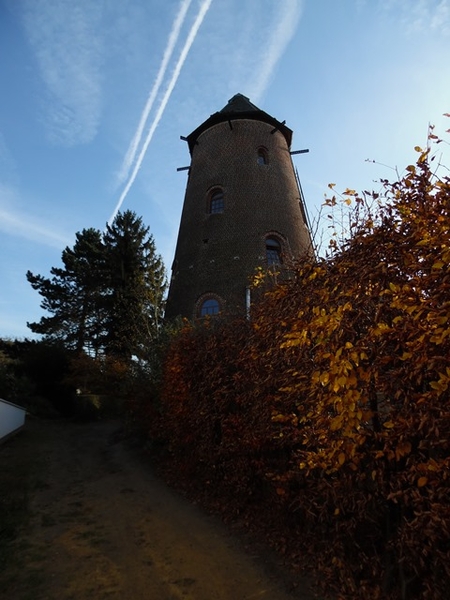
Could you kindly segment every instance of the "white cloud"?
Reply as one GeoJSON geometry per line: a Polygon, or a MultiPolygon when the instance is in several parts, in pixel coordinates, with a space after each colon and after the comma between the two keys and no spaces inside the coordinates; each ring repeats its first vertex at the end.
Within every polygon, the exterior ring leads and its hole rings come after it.
{"type": "Polygon", "coordinates": [[[49,139],[54,143],[67,146],[90,142],[96,135],[100,119],[102,102],[101,81],[101,70],[103,62],[103,46],[100,23],[101,17],[101,3],[84,0],[59,0],[55,2],[51,0],[24,0],[22,16],[27,37],[36,59],[41,77],[46,87],[46,93],[43,100],[44,120],[48,128],[49,139]]]}
{"type": "Polygon", "coordinates": [[[441,0],[434,11],[431,14],[430,26],[431,30],[440,30],[446,35],[450,35],[450,0],[441,0]]]}
{"type": "Polygon", "coordinates": [[[305,3],[304,0],[246,0],[228,0],[214,3],[209,14],[207,25],[202,29],[201,37],[191,58],[190,69],[185,72],[183,79],[185,98],[179,100],[194,118],[200,118],[211,109],[211,99],[218,101],[223,105],[227,99],[238,92],[243,93],[256,103],[260,102],[286,49],[297,29],[305,3]],[[193,94],[192,90],[202,90],[202,94],[196,94],[194,103],[189,98],[193,94]]]}
{"type": "Polygon", "coordinates": [[[450,35],[450,0],[379,0],[379,7],[384,14],[390,19],[394,18],[398,20],[403,31],[409,35],[416,35],[425,32],[431,32],[437,34],[450,35]]]}
{"type": "Polygon", "coordinates": [[[303,0],[284,0],[277,3],[276,15],[277,21],[270,23],[270,29],[269,34],[265,40],[261,43],[260,48],[264,49],[261,57],[259,71],[258,69],[256,79],[251,90],[251,96],[257,103],[268,86],[275,69],[287,46],[295,33],[302,13],[303,5],[303,0]]]}
{"type": "Polygon", "coordinates": [[[0,230],[9,235],[19,237],[55,248],[61,249],[71,243],[71,237],[58,232],[58,227],[35,216],[21,212],[14,207],[17,203],[17,196],[15,191],[11,188],[0,184],[0,230]]]}

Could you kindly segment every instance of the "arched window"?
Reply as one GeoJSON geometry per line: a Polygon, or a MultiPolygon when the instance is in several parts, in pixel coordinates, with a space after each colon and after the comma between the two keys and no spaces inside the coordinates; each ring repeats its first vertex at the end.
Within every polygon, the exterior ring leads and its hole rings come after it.
{"type": "Polygon", "coordinates": [[[260,165],[264,165],[268,164],[268,157],[267,150],[264,148],[259,148],[257,154],[257,164],[260,165]]]}
{"type": "Polygon", "coordinates": [[[220,306],[218,300],[214,298],[207,298],[200,304],[199,315],[201,317],[210,316],[219,314],[220,310],[220,306]]]}
{"type": "Polygon", "coordinates": [[[209,200],[209,210],[210,214],[216,214],[224,212],[224,194],[222,189],[216,189],[211,192],[209,200]]]}
{"type": "Polygon", "coordinates": [[[280,265],[282,261],[281,258],[281,245],[279,241],[274,237],[267,237],[266,240],[266,256],[268,267],[273,266],[280,265]]]}

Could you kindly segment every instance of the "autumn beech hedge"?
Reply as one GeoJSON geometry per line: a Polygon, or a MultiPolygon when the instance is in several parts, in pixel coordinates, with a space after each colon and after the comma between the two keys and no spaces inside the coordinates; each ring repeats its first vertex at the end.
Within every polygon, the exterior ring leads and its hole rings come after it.
{"type": "Polygon", "coordinates": [[[345,242],[334,241],[331,256],[314,261],[303,260],[292,272],[292,277],[265,294],[246,321],[209,320],[185,327],[173,340],[164,365],[160,417],[148,427],[167,443],[166,468],[229,518],[238,518],[261,531],[292,563],[313,568],[340,598],[447,599],[450,579],[450,177],[438,175],[429,149],[418,149],[418,159],[398,182],[384,182],[383,194],[357,194],[351,189],[326,201],[331,208],[340,202],[350,206],[350,234],[345,242]]]}

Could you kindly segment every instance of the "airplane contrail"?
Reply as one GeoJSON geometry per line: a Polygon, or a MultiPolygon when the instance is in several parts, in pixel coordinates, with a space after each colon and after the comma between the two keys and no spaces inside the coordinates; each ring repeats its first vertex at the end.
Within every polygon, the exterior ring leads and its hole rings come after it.
{"type": "Polygon", "coordinates": [[[131,141],[120,170],[118,177],[119,183],[123,183],[126,178],[135,159],[137,150],[150,112],[165,75],[167,67],[177,41],[188,10],[192,0],[182,0],[180,7],[174,21],[163,56],[161,64],[154,83],[141,116],[137,129],[131,141]]]}
{"type": "Polygon", "coordinates": [[[150,128],[140,153],[137,159],[132,172],[115,208],[108,222],[109,226],[112,223],[136,178],[154,133],[160,121],[178,78],[187,56],[205,16],[210,7],[212,0],[204,0],[201,5],[197,16],[192,26],[181,52],[173,74],[150,128]]]}

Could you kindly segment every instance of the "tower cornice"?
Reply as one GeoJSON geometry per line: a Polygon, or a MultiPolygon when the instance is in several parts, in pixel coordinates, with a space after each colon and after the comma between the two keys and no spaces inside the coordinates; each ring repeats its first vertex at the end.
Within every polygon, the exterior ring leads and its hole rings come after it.
{"type": "Polygon", "coordinates": [[[279,121],[267,113],[261,110],[249,101],[249,99],[241,94],[235,94],[223,109],[213,114],[190,134],[185,138],[188,143],[189,149],[191,156],[198,139],[203,132],[219,123],[228,122],[232,129],[232,122],[236,120],[246,119],[247,120],[254,120],[267,123],[273,127],[272,132],[280,131],[285,138],[289,149],[290,149],[292,140],[292,130],[287,127],[284,122],[279,121]]]}

